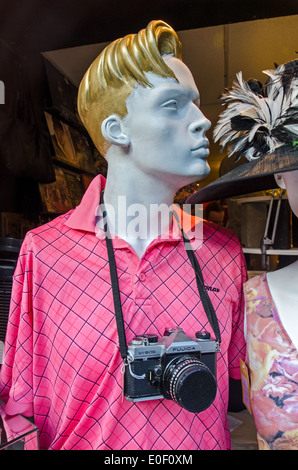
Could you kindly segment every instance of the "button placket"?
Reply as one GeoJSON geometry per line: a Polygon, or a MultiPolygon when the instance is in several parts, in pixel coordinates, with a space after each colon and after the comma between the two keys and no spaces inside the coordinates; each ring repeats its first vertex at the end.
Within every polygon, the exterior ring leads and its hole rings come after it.
{"type": "Polygon", "coordinates": [[[148,262],[146,259],[142,258],[139,262],[136,272],[134,287],[135,304],[139,305],[152,304],[151,294],[148,289],[148,285],[147,284],[149,280],[148,275],[148,262]]]}

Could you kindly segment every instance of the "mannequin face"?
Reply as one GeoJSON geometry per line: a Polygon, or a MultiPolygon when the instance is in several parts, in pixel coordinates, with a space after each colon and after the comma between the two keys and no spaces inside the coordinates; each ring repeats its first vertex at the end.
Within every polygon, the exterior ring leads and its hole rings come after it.
{"type": "Polygon", "coordinates": [[[189,69],[182,61],[170,56],[165,56],[164,59],[167,64],[174,72],[179,82],[172,78],[166,78],[150,73],[146,74],[153,88],[145,87],[138,85],[127,100],[128,115],[123,120],[124,131],[129,143],[129,157],[135,166],[142,170],[146,174],[152,174],[159,178],[176,185],[177,189],[182,186],[206,177],[210,171],[207,159],[209,152],[209,143],[205,135],[211,124],[199,109],[199,93],[189,69]]]}
{"type": "Polygon", "coordinates": [[[282,188],[287,190],[289,204],[294,214],[298,217],[298,169],[293,171],[285,172],[274,175],[278,185],[282,188]]]}

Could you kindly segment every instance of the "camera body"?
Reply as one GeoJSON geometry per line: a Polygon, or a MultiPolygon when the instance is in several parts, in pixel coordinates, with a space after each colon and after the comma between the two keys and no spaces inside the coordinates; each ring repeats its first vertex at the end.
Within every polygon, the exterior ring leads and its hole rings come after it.
{"type": "Polygon", "coordinates": [[[148,334],[135,337],[128,345],[128,364],[125,368],[124,385],[124,395],[127,400],[135,402],[165,398],[173,401],[190,412],[198,413],[209,407],[213,402],[217,392],[216,371],[216,358],[219,351],[219,343],[206,331],[198,331],[193,338],[186,335],[181,328],[166,330],[162,337],[152,334],[148,334]]]}

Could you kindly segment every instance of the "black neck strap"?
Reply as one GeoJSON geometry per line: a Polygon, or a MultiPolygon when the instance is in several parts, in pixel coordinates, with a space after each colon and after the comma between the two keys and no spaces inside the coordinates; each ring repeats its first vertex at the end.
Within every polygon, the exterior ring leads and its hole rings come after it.
{"type": "MultiPolygon", "coordinates": [[[[102,190],[100,201],[103,217],[105,237],[107,247],[112,288],[115,313],[119,339],[121,357],[127,364],[127,346],[122,308],[121,302],[116,263],[115,259],[113,246],[107,220],[107,215],[104,203],[103,196],[104,192],[102,190]]],[[[216,339],[220,345],[221,342],[221,336],[217,318],[211,301],[205,287],[201,270],[199,263],[191,247],[190,241],[181,226],[178,216],[175,211],[173,213],[183,237],[184,244],[191,264],[194,270],[198,289],[203,306],[208,320],[214,332],[216,339]]]]}
{"type": "Polygon", "coordinates": [[[207,291],[205,286],[201,269],[198,260],[193,251],[191,245],[190,241],[186,234],[181,226],[179,218],[176,212],[174,210],[173,214],[177,222],[182,235],[186,251],[190,261],[195,273],[197,285],[200,296],[206,315],[215,335],[216,339],[220,345],[221,341],[221,336],[217,318],[214,308],[207,291]]]}

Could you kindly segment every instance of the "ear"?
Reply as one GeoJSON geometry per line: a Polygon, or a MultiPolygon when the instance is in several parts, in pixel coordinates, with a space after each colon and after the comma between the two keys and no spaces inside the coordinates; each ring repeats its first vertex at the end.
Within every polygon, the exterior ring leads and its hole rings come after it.
{"type": "Polygon", "coordinates": [[[124,147],[128,147],[130,144],[130,140],[125,131],[122,119],[117,115],[111,115],[103,121],[101,127],[101,131],[104,138],[109,142],[115,145],[118,145],[124,147]]]}
{"type": "Polygon", "coordinates": [[[286,187],[284,179],[282,175],[282,173],[279,173],[274,175],[276,182],[281,189],[286,189],[286,187]]]}

